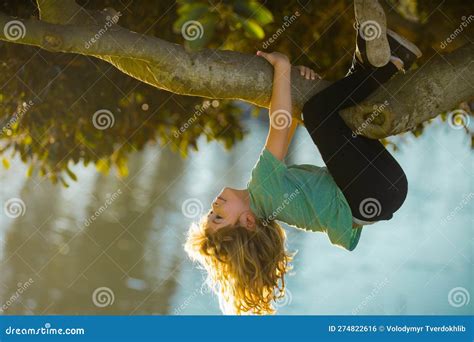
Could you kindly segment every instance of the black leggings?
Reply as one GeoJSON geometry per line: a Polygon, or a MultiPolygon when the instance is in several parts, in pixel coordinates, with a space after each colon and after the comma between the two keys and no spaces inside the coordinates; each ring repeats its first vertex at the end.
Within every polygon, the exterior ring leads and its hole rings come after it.
{"type": "Polygon", "coordinates": [[[406,176],[401,167],[380,141],[354,134],[339,115],[339,110],[353,106],[363,100],[399,70],[391,62],[380,68],[375,68],[363,65],[356,59],[354,54],[352,65],[346,77],[337,81],[314,96],[306,102],[303,108],[304,123],[314,142],[317,146],[328,169],[336,183],[343,193],[349,204],[356,223],[369,224],[382,220],[389,220],[400,207],[406,198],[408,186],[406,176]]]}

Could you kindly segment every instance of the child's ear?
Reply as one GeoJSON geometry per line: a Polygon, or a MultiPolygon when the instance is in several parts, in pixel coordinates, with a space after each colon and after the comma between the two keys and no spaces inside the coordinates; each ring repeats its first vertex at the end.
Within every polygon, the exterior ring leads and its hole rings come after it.
{"type": "Polygon", "coordinates": [[[252,212],[248,211],[243,214],[243,220],[244,220],[243,224],[247,230],[255,230],[256,226],[256,221],[255,217],[252,212]]]}

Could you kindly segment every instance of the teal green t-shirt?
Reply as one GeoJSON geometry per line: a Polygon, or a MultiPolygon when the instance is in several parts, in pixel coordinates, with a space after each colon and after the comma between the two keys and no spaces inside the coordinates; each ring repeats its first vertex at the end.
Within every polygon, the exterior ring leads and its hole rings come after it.
{"type": "Polygon", "coordinates": [[[327,234],[331,243],[338,246],[351,251],[357,246],[363,227],[352,229],[352,213],[347,201],[326,167],[320,167],[308,164],[296,165],[287,165],[275,157],[268,149],[264,148],[256,164],[253,169],[247,186],[250,196],[250,206],[255,215],[264,221],[277,220],[284,222],[292,226],[309,231],[322,232],[327,234]]]}

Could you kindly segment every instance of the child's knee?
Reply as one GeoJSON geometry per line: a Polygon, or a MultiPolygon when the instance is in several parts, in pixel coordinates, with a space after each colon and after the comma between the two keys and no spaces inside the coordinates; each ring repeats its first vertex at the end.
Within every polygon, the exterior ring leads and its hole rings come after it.
{"type": "Polygon", "coordinates": [[[395,209],[394,212],[400,208],[404,202],[407,196],[408,192],[408,183],[406,175],[405,176],[404,172],[394,185],[393,198],[394,205],[395,209]]]}
{"type": "Polygon", "coordinates": [[[407,196],[408,185],[407,182],[406,177],[402,176],[390,189],[383,192],[384,193],[373,194],[360,198],[354,203],[352,203],[351,208],[355,217],[361,220],[368,221],[380,221],[382,220],[387,221],[393,218],[393,214],[401,208],[407,196]]]}
{"type": "Polygon", "coordinates": [[[407,196],[408,190],[408,184],[406,176],[403,174],[393,185],[387,195],[383,205],[387,217],[392,218],[393,214],[400,209],[404,202],[407,196]]]}

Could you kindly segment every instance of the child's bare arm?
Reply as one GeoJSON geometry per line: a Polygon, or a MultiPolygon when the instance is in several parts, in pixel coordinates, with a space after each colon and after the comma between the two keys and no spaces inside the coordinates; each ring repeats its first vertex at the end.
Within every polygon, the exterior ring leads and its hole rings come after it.
{"type": "MultiPolygon", "coordinates": [[[[286,155],[293,136],[299,122],[292,117],[291,80],[291,65],[287,56],[278,52],[266,53],[258,51],[257,55],[262,56],[274,66],[274,72],[272,94],[269,111],[270,119],[270,126],[265,146],[278,160],[283,160],[286,155]]],[[[304,66],[297,66],[301,76],[313,80],[321,78],[311,69],[304,66]]]]}
{"type": "Polygon", "coordinates": [[[263,57],[274,66],[274,71],[272,93],[271,101],[269,110],[270,120],[269,130],[266,141],[265,147],[279,160],[283,160],[286,154],[287,148],[287,141],[290,130],[292,119],[291,78],[291,65],[287,56],[277,52],[269,53],[265,53],[258,51],[256,54],[263,57]]]}

